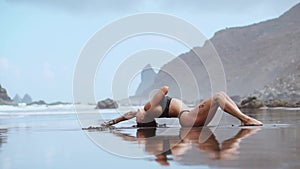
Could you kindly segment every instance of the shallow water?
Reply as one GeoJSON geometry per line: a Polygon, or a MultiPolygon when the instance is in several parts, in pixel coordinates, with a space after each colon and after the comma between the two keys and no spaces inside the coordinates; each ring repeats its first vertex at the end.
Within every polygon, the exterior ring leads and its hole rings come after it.
{"type": "MultiPolygon", "coordinates": [[[[140,130],[128,127],[135,123],[131,121],[117,125],[117,129],[101,131],[94,130],[82,131],[76,116],[71,108],[61,108],[53,110],[23,110],[0,111],[0,169],[19,168],[103,168],[164,168],[168,166],[172,168],[293,168],[300,168],[300,147],[299,142],[300,110],[244,110],[250,115],[262,121],[265,125],[261,127],[239,127],[239,121],[228,115],[224,115],[219,126],[191,129],[179,128],[177,119],[159,119],[158,123],[166,123],[169,128],[163,128],[140,130]]],[[[90,114],[81,115],[81,119],[85,119],[86,124],[94,125],[99,123],[101,119],[94,119],[96,111],[87,109],[90,114]]],[[[102,112],[105,119],[113,118],[118,114],[102,112]]]]}

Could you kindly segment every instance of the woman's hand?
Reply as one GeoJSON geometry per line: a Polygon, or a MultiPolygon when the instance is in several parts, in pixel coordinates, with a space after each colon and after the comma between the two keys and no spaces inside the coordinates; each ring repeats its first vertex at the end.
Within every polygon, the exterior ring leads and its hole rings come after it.
{"type": "Polygon", "coordinates": [[[112,125],[116,124],[115,120],[110,120],[110,121],[102,123],[101,126],[104,127],[108,127],[112,125]]]}

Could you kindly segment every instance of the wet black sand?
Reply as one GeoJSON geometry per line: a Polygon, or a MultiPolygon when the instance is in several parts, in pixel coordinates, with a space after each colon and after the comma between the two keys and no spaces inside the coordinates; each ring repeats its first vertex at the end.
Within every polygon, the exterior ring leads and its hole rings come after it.
{"type": "MultiPolygon", "coordinates": [[[[164,168],[168,165],[172,168],[270,168],[300,168],[300,141],[299,137],[300,119],[299,110],[264,110],[254,111],[250,110],[248,114],[262,121],[265,125],[261,127],[240,127],[237,120],[227,115],[223,116],[220,126],[191,129],[180,128],[176,119],[159,119],[158,123],[167,123],[167,128],[145,129],[130,128],[133,122],[125,122],[116,126],[116,129],[110,129],[102,131],[92,130],[83,131],[80,126],[75,114],[36,115],[5,118],[1,115],[0,122],[0,168],[82,168],[164,168]]],[[[86,121],[94,121],[94,126],[100,119],[92,119],[94,115],[85,115],[86,121]]],[[[108,119],[118,115],[104,113],[103,117],[108,119]]]]}

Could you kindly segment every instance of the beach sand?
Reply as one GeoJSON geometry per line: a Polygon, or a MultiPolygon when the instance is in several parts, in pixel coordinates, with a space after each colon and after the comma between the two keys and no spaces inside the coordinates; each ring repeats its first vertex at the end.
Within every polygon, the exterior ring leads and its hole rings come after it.
{"type": "MultiPolygon", "coordinates": [[[[230,116],[224,114],[220,126],[191,129],[183,129],[179,127],[177,119],[159,119],[158,123],[167,123],[167,128],[148,129],[144,130],[129,127],[135,122],[130,121],[117,125],[116,129],[103,131],[95,130],[82,131],[81,126],[73,109],[58,109],[52,110],[34,110],[18,111],[14,110],[10,112],[0,111],[0,169],[21,168],[70,168],[74,169],[85,168],[164,168],[168,165],[172,168],[275,168],[300,168],[300,150],[299,140],[300,119],[299,110],[269,110],[247,111],[248,114],[262,121],[265,125],[261,127],[240,127],[238,121],[230,116]]],[[[86,126],[90,120],[92,126],[98,124],[102,119],[94,119],[95,110],[86,109],[89,114],[82,115],[86,121],[86,126]]],[[[118,115],[105,110],[100,111],[104,119],[109,119],[118,115]]]]}

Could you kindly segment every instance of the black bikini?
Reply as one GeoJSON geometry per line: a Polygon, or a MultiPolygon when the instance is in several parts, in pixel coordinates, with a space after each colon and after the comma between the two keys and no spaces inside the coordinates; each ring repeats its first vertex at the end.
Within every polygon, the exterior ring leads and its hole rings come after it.
{"type": "Polygon", "coordinates": [[[161,100],[159,104],[162,108],[162,112],[163,111],[161,115],[160,114],[159,118],[170,118],[169,113],[169,109],[170,103],[172,99],[172,98],[168,96],[164,96],[161,100]]]}
{"type": "MultiPolygon", "coordinates": [[[[172,98],[168,96],[164,96],[161,100],[159,104],[162,108],[163,112],[158,118],[170,118],[169,113],[169,109],[170,103],[172,98]]],[[[155,120],[152,121],[147,123],[137,123],[137,127],[157,127],[157,124],[155,120]]]]}
{"type": "MultiPolygon", "coordinates": [[[[169,114],[169,109],[170,103],[172,99],[172,98],[168,96],[164,96],[160,102],[161,103],[159,103],[162,108],[163,112],[159,117],[160,118],[171,118],[171,116],[169,114]]],[[[184,112],[190,112],[190,110],[183,110],[179,112],[178,116],[179,120],[181,116],[184,112]]]]}
{"type": "Polygon", "coordinates": [[[178,116],[179,120],[181,116],[184,112],[190,112],[190,110],[183,110],[179,112],[178,116]]]}

